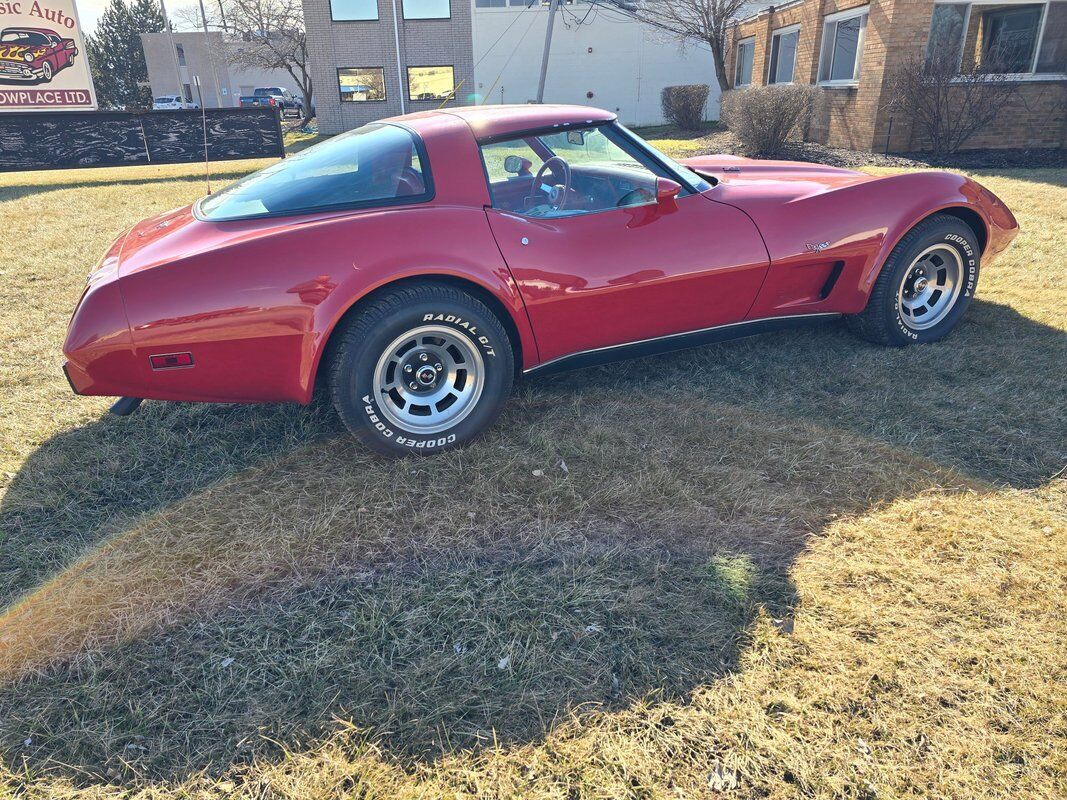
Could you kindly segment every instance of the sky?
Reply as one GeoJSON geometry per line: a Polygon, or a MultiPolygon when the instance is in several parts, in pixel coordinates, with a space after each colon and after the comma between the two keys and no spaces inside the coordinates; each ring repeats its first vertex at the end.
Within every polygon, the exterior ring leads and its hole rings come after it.
{"type": "MultiPolygon", "coordinates": [[[[74,0],[84,33],[90,33],[95,30],[97,21],[111,0],[74,0]]],[[[177,29],[178,23],[174,21],[175,17],[175,12],[178,8],[192,4],[187,0],[165,0],[169,15],[177,29]]]]}
{"type": "Polygon", "coordinates": [[[85,33],[89,33],[95,30],[96,24],[99,17],[105,8],[109,0],[74,0],[78,13],[82,28],[85,33]]]}

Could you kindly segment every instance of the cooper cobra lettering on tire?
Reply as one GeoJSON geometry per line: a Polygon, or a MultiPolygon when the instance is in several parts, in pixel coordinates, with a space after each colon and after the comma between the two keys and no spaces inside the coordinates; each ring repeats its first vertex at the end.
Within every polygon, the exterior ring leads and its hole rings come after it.
{"type": "Polygon", "coordinates": [[[454,287],[429,281],[391,290],[362,307],[347,320],[331,364],[331,388],[335,405],[347,428],[373,447],[386,454],[430,453],[467,443],[494,421],[513,386],[514,366],[511,344],[500,320],[480,300],[454,287]]]}
{"type": "Polygon", "coordinates": [[[961,318],[973,297],[979,274],[979,251],[973,231],[957,217],[938,214],[924,220],[906,234],[892,251],[883,266],[864,310],[848,319],[851,329],[860,336],[876,343],[898,346],[937,341],[949,333],[961,318]]]}

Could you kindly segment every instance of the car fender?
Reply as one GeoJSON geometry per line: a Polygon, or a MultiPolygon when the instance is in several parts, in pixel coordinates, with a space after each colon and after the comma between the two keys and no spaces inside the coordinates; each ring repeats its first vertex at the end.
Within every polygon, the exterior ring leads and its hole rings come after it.
{"type": "Polygon", "coordinates": [[[919,172],[885,177],[869,185],[873,191],[891,189],[894,196],[906,196],[914,191],[914,198],[909,202],[897,206],[880,245],[873,255],[869,266],[860,274],[857,289],[865,295],[870,293],[891,253],[912,228],[936,213],[963,209],[973,213],[971,218],[983,227],[974,231],[984,257],[997,255],[1015,235],[1018,224],[996,196],[969,178],[944,172],[919,172]],[[998,214],[997,205],[1004,211],[998,214]]]}
{"type": "MultiPolygon", "coordinates": [[[[501,321],[516,334],[518,340],[517,365],[520,369],[536,363],[538,359],[535,339],[518,286],[499,253],[495,250],[496,264],[485,258],[486,250],[472,260],[469,253],[454,250],[430,260],[418,260],[398,267],[388,262],[363,265],[364,276],[373,276],[369,281],[352,278],[350,286],[338,287],[337,302],[329,304],[318,312],[315,328],[318,333],[311,359],[302,366],[301,372],[307,376],[308,402],[330,341],[344,321],[363,303],[392,286],[419,279],[441,279],[466,283],[495,299],[509,317],[501,321]]],[[[475,215],[484,223],[484,214],[479,212],[475,215]]]]}
{"type": "Polygon", "coordinates": [[[771,258],[771,269],[751,314],[757,316],[812,312],[856,313],[862,310],[888,256],[908,231],[931,215],[945,210],[976,222],[984,256],[989,257],[1005,249],[1019,227],[1008,209],[990,192],[965,176],[939,171],[925,171],[880,177],[870,177],[838,170],[826,170],[826,175],[784,174],[781,182],[724,183],[709,193],[716,200],[733,204],[748,212],[763,235],[771,258]],[[825,268],[825,273],[837,275],[827,291],[794,293],[797,273],[815,267],[825,268]]]}
{"type": "Polygon", "coordinates": [[[141,365],[146,397],[158,399],[206,399],[231,402],[272,401],[310,402],[319,365],[332,332],[357,303],[394,281],[439,275],[477,286],[507,311],[525,364],[536,360],[536,348],[521,298],[491,234],[482,208],[418,203],[410,206],[294,217],[227,222],[197,220],[184,208],[142,222],[130,233],[123,248],[120,271],[134,342],[136,362],[141,365]],[[159,372],[148,369],[150,355],[171,352],[192,352],[196,365],[182,372],[159,372]]]}

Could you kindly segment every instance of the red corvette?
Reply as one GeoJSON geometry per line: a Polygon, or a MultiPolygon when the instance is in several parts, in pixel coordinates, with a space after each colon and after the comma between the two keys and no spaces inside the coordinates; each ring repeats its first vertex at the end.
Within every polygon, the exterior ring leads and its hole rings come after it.
{"type": "Polygon", "coordinates": [[[494,106],[419,113],[367,125],[281,161],[189,206],[146,220],[120,236],[93,272],[67,332],[65,372],[76,394],[123,395],[112,410],[129,414],[143,398],[219,402],[310,401],[316,382],[327,386],[346,427],[382,452],[432,452],[469,441],[494,420],[518,375],[685,347],[845,315],[858,335],[891,346],[938,341],[954,327],[973,297],[981,263],[1005,249],[1018,230],[1014,216],[997,197],[970,179],[938,171],[879,177],[816,165],[712,156],[674,162],[628,131],[607,111],[565,106],[494,106]]]}
{"type": "Polygon", "coordinates": [[[5,28],[0,34],[0,81],[27,81],[49,83],[58,72],[72,64],[78,51],[73,39],[62,37],[50,28],[5,28]]]}

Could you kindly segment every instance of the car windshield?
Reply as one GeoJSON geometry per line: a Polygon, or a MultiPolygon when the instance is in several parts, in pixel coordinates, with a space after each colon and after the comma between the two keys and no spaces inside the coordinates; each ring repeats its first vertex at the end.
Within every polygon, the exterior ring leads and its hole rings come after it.
{"type": "Polygon", "coordinates": [[[9,30],[0,35],[0,42],[34,46],[41,45],[48,45],[49,41],[47,37],[40,33],[28,31],[13,31],[9,30]]]}
{"type": "Polygon", "coordinates": [[[414,134],[398,125],[374,123],[337,136],[253,174],[200,201],[196,210],[203,219],[220,220],[305,212],[324,209],[393,204],[428,199],[429,182],[414,134]]]}
{"type": "Polygon", "coordinates": [[[637,142],[639,146],[650,152],[674,171],[690,189],[696,192],[703,192],[711,188],[711,184],[694,171],[676,161],[663,153],[646,140],[638,136],[619,123],[616,123],[616,128],[633,141],[637,142]]]}

